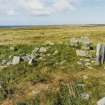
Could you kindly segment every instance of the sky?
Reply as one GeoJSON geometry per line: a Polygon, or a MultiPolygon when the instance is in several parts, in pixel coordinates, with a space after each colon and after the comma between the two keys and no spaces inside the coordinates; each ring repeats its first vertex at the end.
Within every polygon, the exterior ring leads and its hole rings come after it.
{"type": "Polygon", "coordinates": [[[51,25],[68,24],[105,24],[105,0],[0,0],[0,25],[37,25],[51,25]]]}

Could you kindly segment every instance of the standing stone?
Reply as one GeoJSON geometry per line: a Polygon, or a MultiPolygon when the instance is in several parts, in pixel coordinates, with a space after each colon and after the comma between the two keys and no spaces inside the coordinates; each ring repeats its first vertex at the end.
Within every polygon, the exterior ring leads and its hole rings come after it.
{"type": "Polygon", "coordinates": [[[101,50],[102,46],[99,42],[96,47],[96,64],[99,65],[101,64],[101,50]]]}
{"type": "Polygon", "coordinates": [[[105,45],[102,45],[101,52],[101,64],[104,64],[105,58],[105,45]]]}
{"type": "Polygon", "coordinates": [[[14,56],[12,62],[13,65],[19,64],[21,59],[20,56],[14,56]]]}

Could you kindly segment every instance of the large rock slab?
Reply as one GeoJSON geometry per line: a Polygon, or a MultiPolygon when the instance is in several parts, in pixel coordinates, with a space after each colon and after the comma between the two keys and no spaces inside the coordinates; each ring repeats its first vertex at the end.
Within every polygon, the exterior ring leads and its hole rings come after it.
{"type": "Polygon", "coordinates": [[[97,104],[98,105],[105,105],[105,97],[104,97],[98,101],[97,104]]]}

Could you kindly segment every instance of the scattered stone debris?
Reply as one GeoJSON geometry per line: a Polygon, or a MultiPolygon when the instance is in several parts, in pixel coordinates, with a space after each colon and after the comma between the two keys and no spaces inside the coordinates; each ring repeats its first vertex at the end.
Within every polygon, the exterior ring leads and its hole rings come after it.
{"type": "MultiPolygon", "coordinates": [[[[99,63],[103,64],[105,60],[104,57],[105,59],[104,54],[105,56],[105,46],[102,44],[97,44],[96,57],[97,58],[90,56],[92,55],[90,51],[90,46],[91,48],[92,44],[89,38],[84,36],[83,36],[79,38],[71,38],[70,43],[71,46],[74,47],[77,56],[80,57],[80,61],[79,59],[77,62],[78,65],[86,67],[90,69],[93,69],[92,65],[96,64],[94,63],[101,64],[99,63]],[[101,57],[101,61],[100,59],[101,57]]],[[[48,41],[41,47],[35,47],[30,54],[23,55],[21,56],[19,55],[15,56],[11,55],[8,57],[8,61],[7,59],[1,60],[0,66],[1,65],[6,66],[19,64],[21,62],[25,62],[30,65],[35,65],[37,61],[45,61],[46,59],[46,57],[52,57],[60,53],[59,52],[56,48],[53,52],[50,53],[49,50],[54,44],[53,42],[49,41],[48,41]]],[[[12,46],[11,45],[10,50],[14,51],[15,47],[12,46]]],[[[62,61],[58,63],[61,64],[59,65],[63,65],[66,61],[62,61]]],[[[55,63],[56,65],[56,62],[55,63]]]]}
{"type": "Polygon", "coordinates": [[[82,38],[71,38],[70,41],[70,45],[73,47],[78,47],[76,48],[80,47],[82,49],[86,50],[90,50],[92,46],[91,47],[92,44],[89,38],[85,36],[80,37],[82,38]]]}
{"type": "Polygon", "coordinates": [[[105,105],[105,97],[104,97],[100,99],[97,103],[97,105],[105,105]]]}

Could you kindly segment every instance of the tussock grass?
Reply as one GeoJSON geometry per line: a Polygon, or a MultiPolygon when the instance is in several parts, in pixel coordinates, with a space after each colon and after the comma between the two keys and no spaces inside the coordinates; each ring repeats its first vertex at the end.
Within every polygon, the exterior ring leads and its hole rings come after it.
{"type": "MultiPolygon", "coordinates": [[[[36,66],[31,66],[27,65],[27,63],[22,62],[18,65],[13,66],[13,65],[8,67],[1,70],[0,71],[0,79],[2,87],[1,89],[0,87],[0,102],[2,103],[6,103],[10,102],[5,100],[7,99],[11,100],[17,105],[39,105],[42,103],[45,105],[58,105],[59,102],[60,104],[61,105],[96,105],[97,100],[101,99],[100,98],[105,96],[105,88],[104,90],[105,82],[104,84],[105,76],[104,65],[100,67],[96,66],[91,70],[87,68],[77,65],[77,60],[81,58],[76,57],[75,49],[69,46],[69,42],[70,38],[74,37],[87,36],[96,44],[98,42],[105,42],[105,27],[98,26],[88,27],[81,27],[77,26],[77,27],[72,26],[65,27],[67,26],[63,26],[61,27],[45,27],[25,29],[0,29],[0,59],[8,59],[10,55],[12,56],[16,55],[20,55],[31,54],[32,50],[36,47],[48,47],[48,51],[46,52],[51,55],[49,57],[46,53],[42,61],[38,61],[38,65],[36,66]],[[68,93],[69,89],[73,89],[73,93],[86,92],[90,94],[90,98],[88,102],[83,100],[81,100],[79,96],[75,98],[69,94],[68,93]],[[82,83],[86,86],[85,89],[80,89],[76,87],[78,83],[82,83]],[[50,41],[56,43],[52,46],[45,45],[46,41],[50,41]],[[14,50],[10,50],[10,46],[14,46],[14,50]],[[58,53],[54,55],[53,54],[57,49],[58,53]],[[33,91],[38,94],[33,95],[32,91],[33,91]],[[69,84],[72,80],[74,84],[69,84]],[[84,79],[84,75],[86,77],[87,75],[87,79],[84,79]],[[63,82],[63,85],[60,84],[63,82]]],[[[15,104],[10,104],[13,105],[15,104]]]]}

